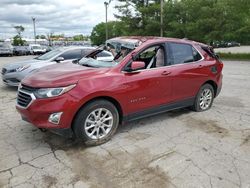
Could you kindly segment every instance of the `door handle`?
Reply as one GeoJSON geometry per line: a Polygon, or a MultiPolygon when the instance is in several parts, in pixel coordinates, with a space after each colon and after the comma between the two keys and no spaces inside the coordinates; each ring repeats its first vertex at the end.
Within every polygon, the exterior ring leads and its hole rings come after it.
{"type": "Polygon", "coordinates": [[[168,75],[172,73],[169,71],[164,71],[160,74],[167,76],[165,75],[168,75]]]}

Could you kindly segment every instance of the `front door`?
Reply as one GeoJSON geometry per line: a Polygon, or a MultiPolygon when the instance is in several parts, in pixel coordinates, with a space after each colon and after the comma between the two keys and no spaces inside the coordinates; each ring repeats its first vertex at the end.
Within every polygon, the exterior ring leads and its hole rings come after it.
{"type": "Polygon", "coordinates": [[[147,48],[140,53],[137,57],[136,61],[145,61],[145,69],[139,71],[131,72],[124,72],[126,83],[125,82],[126,88],[126,96],[127,100],[126,104],[129,112],[131,113],[140,112],[159,107],[168,103],[172,101],[172,94],[171,67],[166,66],[166,53],[164,45],[154,45],[147,48]]]}

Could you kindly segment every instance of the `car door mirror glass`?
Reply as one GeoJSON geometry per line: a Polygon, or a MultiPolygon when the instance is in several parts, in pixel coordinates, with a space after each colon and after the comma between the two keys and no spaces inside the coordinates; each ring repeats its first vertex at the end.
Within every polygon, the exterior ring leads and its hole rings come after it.
{"type": "Polygon", "coordinates": [[[145,67],[145,62],[141,61],[133,61],[131,64],[131,71],[136,71],[142,69],[146,68],[145,67]]]}
{"type": "Polygon", "coordinates": [[[64,61],[64,58],[60,56],[56,58],[55,61],[59,63],[59,62],[64,61]]]}

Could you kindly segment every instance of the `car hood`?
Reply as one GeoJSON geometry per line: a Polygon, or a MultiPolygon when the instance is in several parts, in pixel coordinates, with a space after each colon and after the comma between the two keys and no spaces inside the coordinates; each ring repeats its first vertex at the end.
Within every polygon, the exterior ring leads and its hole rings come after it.
{"type": "Polygon", "coordinates": [[[97,75],[103,74],[109,71],[109,68],[95,68],[87,67],[76,64],[70,63],[72,62],[66,62],[68,63],[63,63],[51,65],[47,66],[36,71],[32,74],[26,77],[22,80],[22,84],[33,87],[38,88],[44,88],[59,87],[66,86],[77,83],[80,79],[88,78],[92,77],[92,78],[97,75]]]}
{"type": "Polygon", "coordinates": [[[3,67],[4,68],[8,70],[16,69],[16,68],[29,64],[38,63],[45,62],[47,61],[43,61],[35,59],[31,59],[29,60],[28,60],[17,62],[5,64],[3,67]]]}

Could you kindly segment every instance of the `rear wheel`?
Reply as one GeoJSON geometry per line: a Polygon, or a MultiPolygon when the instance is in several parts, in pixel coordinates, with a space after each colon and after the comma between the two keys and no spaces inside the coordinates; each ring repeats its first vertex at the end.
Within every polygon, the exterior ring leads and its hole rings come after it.
{"type": "Polygon", "coordinates": [[[78,138],[84,141],[85,144],[90,146],[93,145],[99,145],[108,141],[113,135],[115,133],[119,123],[119,115],[117,110],[115,106],[111,102],[104,100],[96,100],[88,104],[80,110],[76,117],[73,125],[73,129],[76,136],[78,138]]]}
{"type": "Polygon", "coordinates": [[[205,111],[211,108],[214,98],[214,91],[213,87],[209,84],[204,84],[200,89],[195,99],[195,104],[194,102],[193,110],[198,111],[196,112],[205,111]]]}

